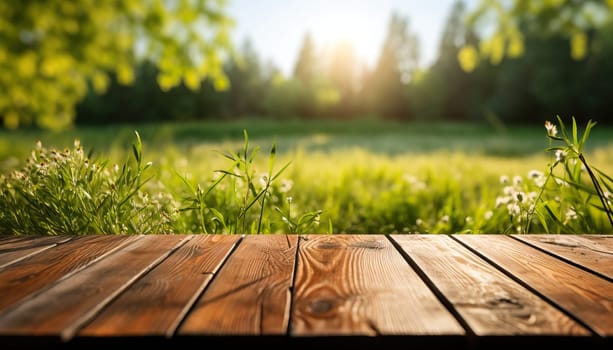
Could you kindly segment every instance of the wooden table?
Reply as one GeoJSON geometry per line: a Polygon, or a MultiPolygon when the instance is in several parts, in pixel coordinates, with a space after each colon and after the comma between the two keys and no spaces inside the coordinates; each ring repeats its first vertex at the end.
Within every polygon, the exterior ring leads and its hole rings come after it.
{"type": "Polygon", "coordinates": [[[28,236],[0,236],[0,342],[2,349],[33,348],[108,349],[113,346],[165,346],[176,348],[207,348],[223,346],[358,349],[393,347],[407,349],[468,349],[503,348],[529,345],[613,349],[613,235],[353,235],[144,235],[28,236]]]}

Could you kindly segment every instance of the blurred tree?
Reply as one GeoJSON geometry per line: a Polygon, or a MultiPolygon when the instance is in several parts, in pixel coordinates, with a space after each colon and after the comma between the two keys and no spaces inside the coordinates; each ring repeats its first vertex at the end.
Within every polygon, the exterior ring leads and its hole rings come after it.
{"type": "Polygon", "coordinates": [[[316,48],[311,35],[308,31],[304,36],[295,66],[294,65],[293,77],[305,84],[312,84],[317,77],[319,69],[316,48]]]}
{"type": "Polygon", "coordinates": [[[577,92],[575,95],[582,96],[582,110],[579,115],[595,120],[598,119],[603,122],[613,123],[613,115],[610,114],[613,109],[613,93],[611,89],[613,85],[613,39],[613,15],[612,18],[594,34],[591,47],[591,54],[587,58],[583,68],[577,77],[577,82],[574,86],[577,92]]]}
{"type": "Polygon", "coordinates": [[[311,118],[315,116],[318,112],[316,104],[316,98],[317,90],[316,86],[323,78],[321,70],[319,53],[317,51],[314,41],[310,32],[305,32],[293,71],[292,79],[297,81],[297,84],[293,84],[293,89],[297,92],[293,96],[300,95],[300,98],[297,99],[293,108],[292,113],[303,117],[311,118]]]}
{"type": "Polygon", "coordinates": [[[164,92],[182,83],[191,89],[197,90],[204,77],[210,78],[217,89],[227,88],[228,82],[222,67],[224,56],[232,51],[229,33],[233,21],[224,13],[225,0],[179,0],[175,1],[155,0],[111,0],[105,1],[83,0],[44,0],[0,1],[0,113],[5,127],[10,128],[33,124],[45,128],[61,128],[71,124],[74,118],[74,106],[86,95],[89,84],[97,93],[105,92],[110,82],[110,73],[114,73],[120,84],[131,84],[135,78],[134,66],[145,57],[158,66],[157,82],[164,92]]]}
{"type": "Polygon", "coordinates": [[[94,124],[128,122],[141,122],[145,120],[159,120],[169,115],[169,109],[173,104],[165,106],[165,96],[160,89],[156,80],[158,70],[155,65],[148,61],[143,61],[134,68],[134,80],[132,84],[126,85],[119,83],[115,74],[110,74],[109,84],[104,93],[98,93],[89,88],[87,95],[77,103],[75,124],[94,124]]]}
{"type": "Polygon", "coordinates": [[[479,31],[483,36],[479,47],[468,44],[462,48],[459,57],[465,70],[469,71],[478,63],[480,56],[489,60],[494,64],[500,63],[505,56],[516,57],[523,55],[525,42],[525,32],[540,33],[545,35],[556,34],[568,39],[570,46],[570,56],[575,60],[583,60],[588,53],[589,33],[600,26],[613,16],[613,0],[544,0],[540,1],[524,0],[509,1],[501,0],[481,0],[479,4],[468,16],[468,23],[479,31]]]}
{"type": "Polygon", "coordinates": [[[347,118],[353,115],[354,111],[354,105],[358,84],[358,61],[353,47],[350,41],[341,41],[336,44],[333,50],[329,65],[327,71],[331,86],[338,91],[338,101],[333,109],[332,114],[336,117],[347,118]]]}
{"type": "Polygon", "coordinates": [[[374,112],[383,117],[400,119],[409,117],[409,107],[405,87],[410,81],[414,72],[417,68],[419,63],[419,42],[415,34],[409,32],[409,20],[397,13],[393,13],[390,19],[386,36],[373,74],[369,80],[367,88],[372,100],[374,112]]]}
{"type": "Polygon", "coordinates": [[[300,117],[299,113],[301,104],[304,100],[307,93],[304,83],[300,80],[296,79],[284,79],[281,73],[278,71],[275,75],[275,77],[272,82],[272,86],[263,100],[263,106],[268,115],[272,116],[279,119],[290,119],[300,117]]]}
{"type": "Polygon", "coordinates": [[[230,81],[231,88],[224,93],[225,97],[225,110],[224,114],[235,117],[250,114],[259,114],[262,112],[261,105],[263,99],[266,94],[269,87],[269,79],[265,76],[260,59],[252,44],[251,40],[247,38],[231,60],[228,60],[225,70],[230,81]]]}
{"type": "Polygon", "coordinates": [[[524,37],[526,52],[521,58],[506,60],[495,66],[496,85],[492,88],[493,94],[487,104],[504,122],[528,122],[536,120],[540,122],[549,119],[552,115],[575,116],[578,122],[586,122],[590,119],[603,123],[613,121],[609,116],[613,98],[609,88],[613,83],[613,43],[610,38],[613,33],[613,19],[591,34],[590,54],[581,61],[574,60],[568,53],[568,39],[560,35],[551,34],[546,37],[540,33],[525,32],[524,37]]]}

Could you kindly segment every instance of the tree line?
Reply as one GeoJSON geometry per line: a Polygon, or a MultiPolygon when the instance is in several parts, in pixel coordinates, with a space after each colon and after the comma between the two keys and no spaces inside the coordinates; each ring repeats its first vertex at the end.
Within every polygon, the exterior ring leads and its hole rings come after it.
{"type": "Polygon", "coordinates": [[[222,4],[217,7],[206,1],[171,3],[148,7],[136,0],[93,3],[83,0],[68,3],[57,0],[43,2],[13,2],[0,4],[0,23],[5,29],[0,38],[0,89],[0,117],[6,128],[34,125],[45,128],[60,128],[74,122],[81,124],[247,118],[351,119],[364,117],[412,121],[484,121],[496,123],[520,123],[550,119],[555,115],[575,116],[579,122],[591,119],[606,123],[613,98],[610,88],[613,81],[613,1],[592,0],[576,1],[527,1],[482,0],[477,8],[469,11],[462,0],[457,0],[450,9],[438,47],[438,55],[432,65],[420,65],[420,40],[413,31],[409,15],[391,13],[377,62],[371,67],[360,62],[350,42],[339,42],[332,50],[325,50],[306,32],[293,71],[286,77],[273,62],[262,59],[248,38],[236,47],[228,40],[231,23],[222,4]],[[197,33],[204,24],[210,37],[202,37],[197,33]]]}
{"type": "Polygon", "coordinates": [[[501,59],[484,59],[477,66],[461,56],[462,49],[467,46],[479,47],[482,43],[478,32],[466,22],[466,7],[462,1],[457,1],[450,11],[441,37],[435,62],[430,67],[419,67],[420,47],[419,39],[410,26],[409,16],[392,13],[378,60],[374,67],[367,67],[358,60],[350,42],[341,42],[330,51],[319,50],[310,33],[305,33],[292,75],[284,76],[273,62],[262,60],[249,39],[245,40],[223,67],[230,84],[226,90],[214,89],[214,81],[204,80],[198,89],[191,89],[183,83],[164,92],[157,84],[157,68],[153,63],[145,61],[136,67],[134,85],[125,86],[113,81],[105,94],[99,95],[92,90],[77,108],[77,123],[133,122],[163,120],[181,121],[207,119],[257,118],[351,119],[364,117],[413,121],[437,121],[441,120],[514,123],[541,121],[556,115],[574,116],[579,120],[595,119],[604,122],[613,120],[607,115],[613,106],[613,40],[613,21],[587,32],[591,46],[590,54],[580,58],[569,55],[569,42],[560,32],[543,32],[530,27],[523,28],[522,54],[501,59]]]}

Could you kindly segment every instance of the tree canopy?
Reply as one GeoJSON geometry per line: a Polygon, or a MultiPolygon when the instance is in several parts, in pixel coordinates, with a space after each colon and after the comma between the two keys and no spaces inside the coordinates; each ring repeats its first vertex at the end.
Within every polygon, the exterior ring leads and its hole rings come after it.
{"type": "Polygon", "coordinates": [[[589,50],[589,35],[595,29],[601,26],[613,17],[613,0],[543,0],[539,1],[525,0],[508,1],[502,0],[481,0],[478,5],[469,15],[467,19],[467,24],[483,34],[478,48],[471,44],[466,44],[458,54],[459,62],[465,71],[472,71],[478,63],[481,58],[487,59],[493,64],[499,64],[504,57],[518,57],[524,54],[525,47],[525,32],[540,33],[544,35],[556,34],[567,38],[569,42],[569,52],[572,59],[579,61],[585,58],[589,50]]]}
{"type": "Polygon", "coordinates": [[[75,115],[75,106],[87,93],[89,87],[99,93],[105,92],[112,77],[122,84],[129,85],[135,80],[134,66],[144,58],[158,66],[157,82],[163,91],[182,84],[196,91],[205,77],[210,78],[216,88],[222,90],[228,87],[228,80],[223,71],[224,56],[232,52],[232,46],[229,31],[234,23],[225,12],[225,0],[110,0],[106,1],[86,0],[0,1],[0,104],[0,112],[5,128],[16,128],[22,125],[34,125],[45,128],[61,128],[72,123],[75,115]]]}

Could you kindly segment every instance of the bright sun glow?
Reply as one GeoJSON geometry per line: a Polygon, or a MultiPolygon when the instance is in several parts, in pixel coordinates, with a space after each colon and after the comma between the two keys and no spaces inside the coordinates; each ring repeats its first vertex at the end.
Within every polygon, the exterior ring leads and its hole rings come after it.
{"type": "Polygon", "coordinates": [[[309,24],[311,32],[317,45],[323,49],[331,49],[340,42],[350,43],[358,59],[364,63],[372,64],[380,51],[380,47],[383,33],[386,28],[380,24],[375,27],[372,23],[373,19],[369,11],[371,5],[366,3],[356,2],[351,6],[346,2],[340,1],[332,1],[323,3],[319,2],[320,9],[317,16],[310,18],[309,24]]]}

